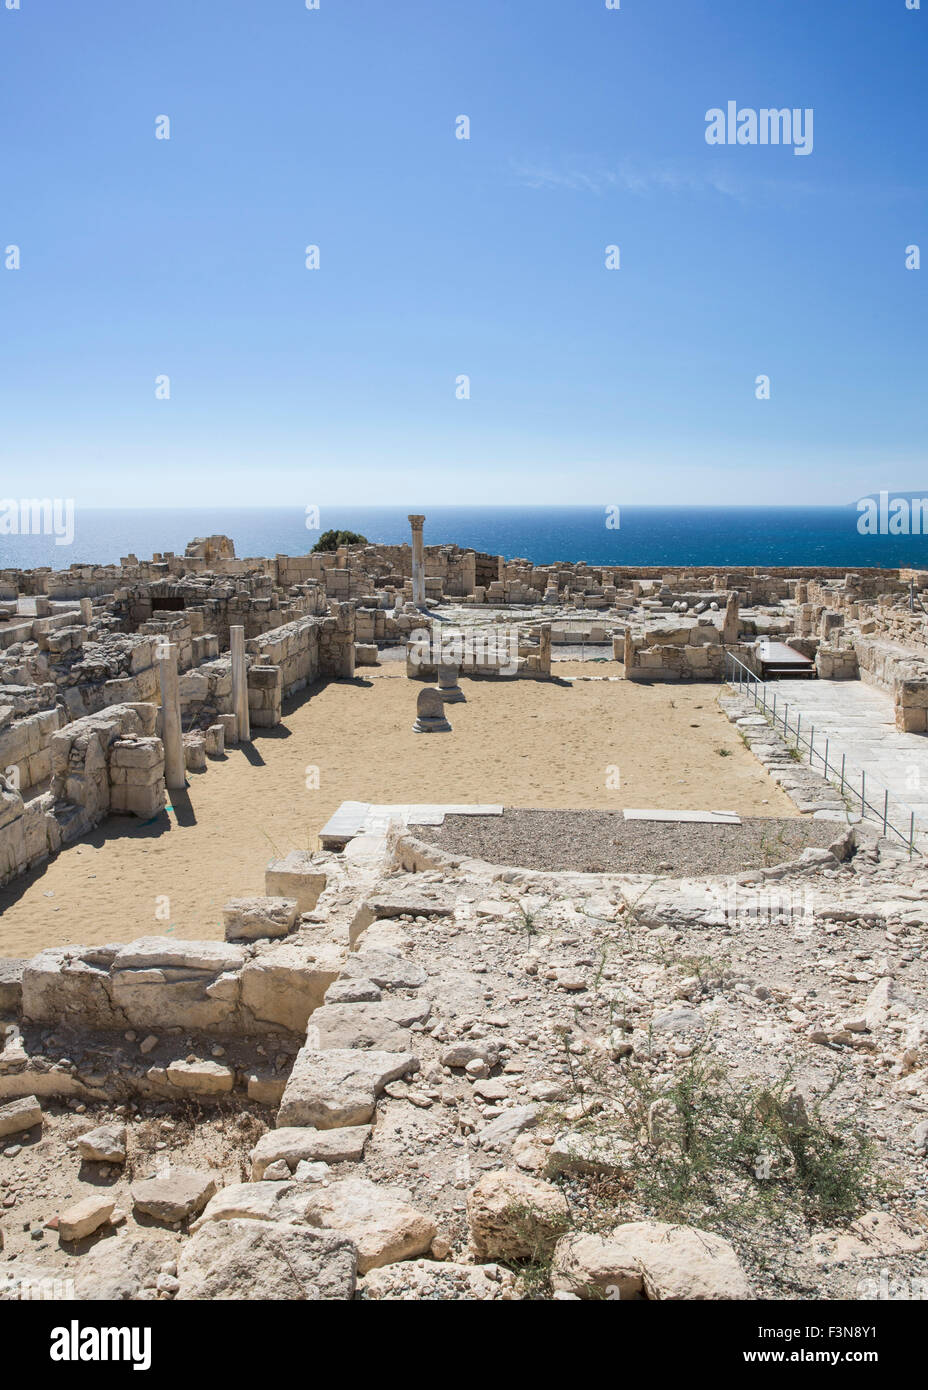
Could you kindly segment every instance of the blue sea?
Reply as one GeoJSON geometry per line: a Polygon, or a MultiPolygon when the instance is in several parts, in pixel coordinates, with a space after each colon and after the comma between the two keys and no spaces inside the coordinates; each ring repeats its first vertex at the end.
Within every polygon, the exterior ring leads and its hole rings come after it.
{"type": "Polygon", "coordinates": [[[301,508],[77,509],[72,544],[57,544],[54,536],[0,535],[0,568],[48,566],[61,570],[76,562],[110,563],[131,552],[146,560],[156,551],[182,552],[192,538],[221,532],[233,538],[238,557],[306,554],[324,529],[339,528],[360,532],[373,542],[395,544],[410,540],[409,512],[426,514],[425,544],[455,543],[508,558],[523,557],[539,564],[584,560],[593,565],[832,566],[854,568],[911,566],[928,568],[928,536],[859,535],[857,507],[690,507],[630,506],[621,508],[618,528],[608,527],[606,508],[581,506],[511,507],[425,507],[413,503],[403,507],[331,506],[320,509],[319,529],[309,530],[301,508]]]}

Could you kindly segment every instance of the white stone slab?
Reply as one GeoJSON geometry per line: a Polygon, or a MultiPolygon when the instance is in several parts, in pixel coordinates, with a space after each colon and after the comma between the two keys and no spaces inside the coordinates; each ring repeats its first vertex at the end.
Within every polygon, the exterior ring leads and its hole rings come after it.
{"type": "Polygon", "coordinates": [[[372,804],[360,802],[347,801],[342,803],[318,834],[325,848],[343,847],[356,836],[365,835],[384,836],[392,825],[406,826],[413,825],[441,826],[446,814],[500,816],[504,810],[501,804],[372,804]]]}
{"type": "Polygon", "coordinates": [[[623,813],[625,819],[643,821],[711,824],[728,824],[741,825],[741,819],[736,813],[727,811],[710,811],[625,809],[623,813]]]}

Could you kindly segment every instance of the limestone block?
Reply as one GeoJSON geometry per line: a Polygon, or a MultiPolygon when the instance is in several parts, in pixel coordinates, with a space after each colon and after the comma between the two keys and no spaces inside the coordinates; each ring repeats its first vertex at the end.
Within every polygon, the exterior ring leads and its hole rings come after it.
{"type": "Polygon", "coordinates": [[[109,963],[116,949],[113,947],[108,959],[105,954],[84,952],[79,948],[64,947],[48,949],[39,953],[27,963],[22,976],[22,1016],[28,1020],[57,1022],[63,1018],[79,1019],[82,1027],[112,1028],[126,1025],[112,1001],[109,963]]]}
{"type": "Polygon", "coordinates": [[[731,1244],[710,1232],[656,1222],[635,1222],[619,1226],[606,1236],[571,1233],[557,1243],[552,1266],[552,1279],[555,1289],[577,1293],[582,1298],[601,1298],[608,1287],[618,1287],[622,1298],[646,1297],[652,1300],[745,1300],[754,1296],[731,1244]]]}
{"type": "Polygon", "coordinates": [[[135,1210],[162,1222],[172,1223],[184,1220],[200,1212],[217,1190],[216,1178],[210,1173],[184,1167],[175,1167],[164,1176],[135,1183],[130,1188],[135,1210]]]}
{"type": "Polygon", "coordinates": [[[267,894],[295,900],[298,913],[302,914],[313,909],[327,882],[326,874],[314,863],[314,856],[308,851],[291,850],[283,859],[273,860],[268,864],[265,873],[265,890],[267,894]]]}
{"type": "Polygon", "coordinates": [[[315,1045],[321,1049],[336,1048],[373,1048],[385,1051],[408,1051],[411,1039],[409,1028],[412,1023],[422,1022],[429,1016],[430,1004],[427,1000],[390,999],[382,1002],[367,1003],[325,1004],[312,1014],[308,1027],[307,1039],[312,1035],[315,1045]]]}
{"type": "Polygon", "coordinates": [[[316,1050],[308,1046],[302,1049],[295,1060],[278,1115],[278,1125],[309,1125],[322,1129],[366,1124],[373,1116],[377,1096],[389,1082],[418,1069],[418,1060],[413,1054],[349,1049],[316,1050]]]}
{"type": "Polygon", "coordinates": [[[81,1157],[89,1161],[120,1165],[125,1162],[127,1154],[127,1126],[114,1122],[99,1126],[81,1136],[78,1142],[78,1151],[81,1157]]]}
{"type": "Polygon", "coordinates": [[[25,959],[13,958],[0,958],[0,1014],[13,1013],[20,1011],[22,996],[22,979],[24,970],[27,963],[25,959]]]}
{"type": "Polygon", "coordinates": [[[304,1033],[310,1014],[322,1004],[326,989],[339,976],[344,960],[344,949],[333,945],[314,948],[311,953],[306,947],[285,945],[264,952],[249,960],[241,972],[241,999],[243,1005],[255,1019],[299,1035],[304,1033]]]}
{"type": "Polygon", "coordinates": [[[311,1127],[283,1127],[268,1132],[262,1136],[250,1154],[252,1182],[260,1180],[269,1165],[283,1160],[292,1172],[303,1161],[333,1164],[360,1160],[371,1131],[370,1125],[360,1125],[321,1131],[311,1127]]]}
{"type": "Polygon", "coordinates": [[[33,1095],[17,1099],[0,1106],[0,1137],[23,1132],[42,1123],[42,1111],[38,1099],[33,1095]]]}
{"type": "Polygon", "coordinates": [[[185,1060],[179,1060],[169,1064],[165,1069],[168,1083],[186,1092],[201,1095],[212,1095],[230,1092],[234,1089],[235,1074],[232,1069],[214,1061],[198,1060],[192,1062],[185,1060]]]}
{"type": "Polygon", "coordinates": [[[115,1198],[102,1198],[98,1196],[89,1196],[74,1204],[59,1215],[58,1232],[60,1241],[78,1241],[89,1235],[108,1222],[116,1205],[115,1198]]]}
{"type": "Polygon", "coordinates": [[[295,900],[282,896],[256,896],[231,899],[223,908],[224,935],[227,941],[251,941],[263,938],[286,936],[293,928],[297,917],[297,904],[295,900]]]}
{"type": "Polygon", "coordinates": [[[324,1185],[310,1186],[307,1191],[306,1219],[311,1225],[339,1231],[352,1241],[357,1250],[359,1274],[401,1260],[413,1258],[426,1252],[438,1232],[431,1216],[410,1206],[406,1190],[381,1186],[362,1178],[350,1177],[324,1185]]]}
{"type": "Polygon", "coordinates": [[[205,749],[207,757],[218,758],[224,756],[225,734],[225,726],[220,722],[208,727],[205,733],[205,749]]]}
{"type": "Polygon", "coordinates": [[[569,1222],[569,1206],[563,1192],[552,1184],[529,1176],[517,1169],[499,1169],[485,1173],[467,1195],[467,1208],[471,1245],[477,1258],[536,1259],[543,1251],[552,1249],[569,1222]]]}
{"type": "Polygon", "coordinates": [[[356,1254],[352,1242],[341,1233],[286,1223],[237,1218],[207,1223],[188,1241],[178,1262],[179,1298],[204,1301],[227,1300],[352,1300],[356,1281],[356,1254]]]}
{"type": "Polygon", "coordinates": [[[201,772],[206,770],[206,754],[205,739],[201,731],[196,731],[183,734],[184,758],[185,767],[187,771],[201,772]]]}

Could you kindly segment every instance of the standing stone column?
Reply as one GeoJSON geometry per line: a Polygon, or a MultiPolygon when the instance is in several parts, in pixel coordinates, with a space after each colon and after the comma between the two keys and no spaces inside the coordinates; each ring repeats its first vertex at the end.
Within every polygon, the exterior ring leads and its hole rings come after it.
{"type": "Polygon", "coordinates": [[[185,783],[185,763],[182,731],[177,660],[178,649],[176,645],[164,644],[159,648],[159,667],[162,714],[162,739],[164,747],[165,785],[170,790],[184,789],[185,783]]]}
{"type": "Polygon", "coordinates": [[[238,742],[250,742],[250,725],[247,682],[247,672],[245,660],[245,626],[230,626],[233,713],[235,714],[238,742]]]}
{"type": "Polygon", "coordinates": [[[722,636],[723,645],[732,645],[737,644],[739,635],[739,591],[732,591],[728,597],[723,621],[722,636]]]}
{"type": "Polygon", "coordinates": [[[412,528],[412,574],[413,604],[422,605],[425,601],[425,579],[424,556],[423,529],[425,519],[424,515],[409,515],[408,519],[412,528]]]}
{"type": "Polygon", "coordinates": [[[551,675],[552,647],[552,630],[550,622],[539,625],[539,671],[547,675],[551,675]]]}
{"type": "Polygon", "coordinates": [[[89,597],[80,598],[80,610],[81,622],[85,625],[89,626],[92,621],[92,601],[89,597]]]}

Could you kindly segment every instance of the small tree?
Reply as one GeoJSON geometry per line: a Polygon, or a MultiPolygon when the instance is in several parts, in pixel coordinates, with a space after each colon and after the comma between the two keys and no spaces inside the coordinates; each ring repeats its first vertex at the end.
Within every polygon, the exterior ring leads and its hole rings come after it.
{"type": "Polygon", "coordinates": [[[367,538],[359,533],[348,530],[329,529],[322,534],[310,553],[325,552],[335,552],[341,545],[368,544],[367,538]]]}

